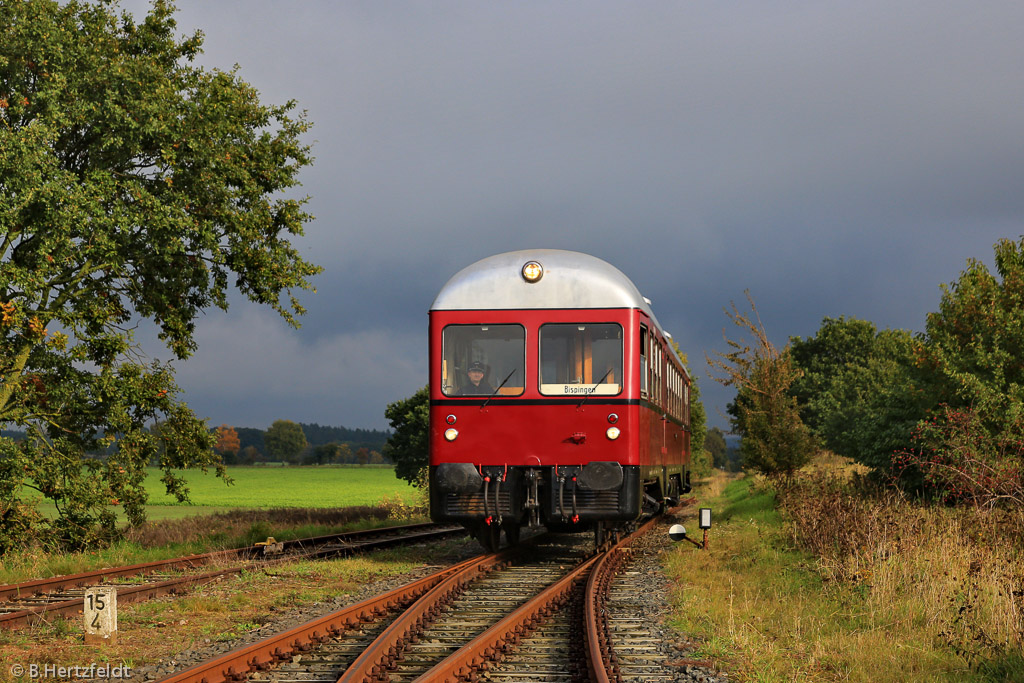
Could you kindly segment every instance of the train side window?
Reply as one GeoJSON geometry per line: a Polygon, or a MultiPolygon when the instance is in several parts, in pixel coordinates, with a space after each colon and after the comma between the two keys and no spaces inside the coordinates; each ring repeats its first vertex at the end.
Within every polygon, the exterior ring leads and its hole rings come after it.
{"type": "Polygon", "coordinates": [[[582,396],[590,394],[608,396],[620,393],[623,385],[622,360],[623,356],[622,327],[614,323],[550,323],[540,327],[540,393],[547,395],[559,395],[582,396]]]}
{"type": "Polygon", "coordinates": [[[648,331],[646,327],[642,325],[640,327],[640,339],[639,343],[640,353],[640,391],[642,397],[648,397],[648,352],[647,348],[648,340],[648,331]]]}
{"type": "Polygon", "coordinates": [[[441,377],[442,393],[447,396],[492,395],[521,395],[525,388],[525,327],[517,324],[500,324],[476,325],[448,325],[442,331],[442,358],[441,377]],[[476,371],[482,373],[478,385],[473,382],[476,371]]]}
{"type": "Polygon", "coordinates": [[[652,345],[653,374],[652,379],[652,392],[656,403],[660,406],[663,402],[662,389],[662,355],[659,340],[655,339],[652,345]]]}
{"type": "Polygon", "coordinates": [[[674,410],[675,406],[674,401],[674,366],[671,364],[670,355],[665,357],[667,361],[666,368],[666,412],[674,416],[674,410]]]}

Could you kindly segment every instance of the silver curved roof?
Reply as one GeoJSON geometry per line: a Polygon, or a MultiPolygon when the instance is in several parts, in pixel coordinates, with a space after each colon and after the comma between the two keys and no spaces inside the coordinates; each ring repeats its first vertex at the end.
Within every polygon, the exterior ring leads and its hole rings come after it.
{"type": "Polygon", "coordinates": [[[484,258],[461,270],[448,280],[431,305],[431,310],[590,308],[638,308],[654,318],[649,303],[640,293],[635,285],[619,270],[601,259],[579,252],[550,249],[534,249],[508,252],[484,258]],[[543,276],[537,283],[528,283],[521,277],[521,268],[529,261],[538,261],[544,268],[543,276]]]}

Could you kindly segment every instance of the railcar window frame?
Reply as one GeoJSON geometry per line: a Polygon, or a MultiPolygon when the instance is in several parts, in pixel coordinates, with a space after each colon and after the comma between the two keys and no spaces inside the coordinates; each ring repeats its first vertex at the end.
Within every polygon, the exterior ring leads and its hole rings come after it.
{"type": "Polygon", "coordinates": [[[648,363],[649,353],[647,348],[649,337],[648,327],[641,323],[640,328],[639,346],[640,350],[639,366],[640,382],[640,394],[642,398],[649,398],[649,389],[648,374],[649,370],[648,363]]]}
{"type": "MultiPolygon", "coordinates": [[[[577,322],[551,322],[540,324],[537,333],[537,389],[541,395],[555,397],[576,397],[591,396],[603,398],[620,395],[626,390],[625,375],[625,348],[624,329],[621,323],[613,321],[579,321],[577,322]],[[558,328],[575,328],[582,333],[584,327],[609,326],[617,329],[617,336],[613,338],[618,341],[617,358],[612,361],[612,375],[599,385],[584,381],[587,370],[583,369],[584,376],[579,378],[580,382],[558,381],[549,382],[545,380],[554,378],[545,376],[545,329],[558,328]],[[555,391],[551,388],[556,386],[569,387],[574,385],[580,387],[580,391],[555,391]],[[598,391],[598,387],[613,385],[617,386],[617,391],[610,393],[598,391]],[[590,384],[594,388],[589,392],[582,389],[590,384]]],[[[603,374],[602,369],[594,369],[593,339],[590,340],[591,349],[589,358],[584,350],[580,360],[585,364],[588,360],[591,364],[589,371],[591,380],[599,379],[595,375],[603,374]]]]}
{"type": "MultiPolygon", "coordinates": [[[[479,398],[491,395],[490,393],[459,394],[464,386],[453,381],[449,384],[450,379],[461,381],[460,375],[465,375],[470,363],[480,360],[488,366],[484,378],[498,393],[493,394],[496,400],[503,397],[522,396],[527,389],[526,366],[527,343],[526,327],[522,323],[501,323],[452,323],[442,327],[441,374],[441,391],[444,396],[458,398],[479,398]],[[449,331],[454,332],[455,328],[475,328],[484,332],[500,327],[517,328],[520,334],[519,339],[521,355],[517,369],[522,379],[520,384],[498,386],[510,368],[506,365],[496,372],[492,372],[495,359],[464,358],[466,368],[461,368],[454,363],[456,351],[450,349],[448,345],[457,341],[449,338],[449,331]],[[453,360],[453,366],[449,372],[448,361],[453,360]],[[510,389],[518,389],[518,392],[511,392],[510,389]]],[[[466,343],[466,339],[459,342],[466,343]]]]}

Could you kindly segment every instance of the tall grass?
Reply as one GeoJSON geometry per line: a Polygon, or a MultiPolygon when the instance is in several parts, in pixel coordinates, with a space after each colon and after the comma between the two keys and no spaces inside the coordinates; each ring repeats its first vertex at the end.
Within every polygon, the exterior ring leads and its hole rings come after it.
{"type": "Polygon", "coordinates": [[[0,585],[38,578],[89,571],[105,567],[142,563],[215,550],[245,546],[272,536],[279,541],[408,522],[427,521],[423,509],[407,506],[401,500],[385,496],[379,505],[347,508],[314,508],[242,509],[210,515],[145,523],[139,527],[128,529],[124,539],[107,548],[77,553],[47,553],[37,549],[6,553],[0,569],[0,585]]]}
{"type": "Polygon", "coordinates": [[[800,477],[779,496],[793,542],[817,556],[817,569],[824,580],[855,587],[864,597],[863,605],[873,620],[889,619],[912,621],[979,671],[1013,671],[1024,681],[1024,522],[1021,512],[980,508],[952,508],[912,504],[894,492],[876,489],[865,482],[822,475],[800,477]]]}
{"type": "Polygon", "coordinates": [[[707,551],[681,545],[665,555],[667,569],[675,581],[673,623],[686,640],[692,659],[712,660],[741,681],[1024,681],[1022,606],[1024,595],[1024,545],[1019,518],[1004,512],[980,512],[918,506],[838,477],[803,474],[794,485],[780,489],[750,478],[728,483],[718,497],[698,492],[702,505],[712,505],[716,519],[707,551]]]}

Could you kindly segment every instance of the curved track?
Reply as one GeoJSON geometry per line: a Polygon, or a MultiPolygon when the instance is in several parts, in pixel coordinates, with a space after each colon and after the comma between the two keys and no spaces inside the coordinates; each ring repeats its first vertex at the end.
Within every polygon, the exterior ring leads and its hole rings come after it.
{"type": "Polygon", "coordinates": [[[634,534],[593,554],[591,541],[579,536],[559,537],[475,558],[410,584],[164,679],[164,683],[215,683],[244,680],[370,682],[483,680],[504,681],[552,681],[621,680],[619,644],[635,649],[636,642],[623,641],[620,625],[596,619],[607,612],[608,593],[616,572],[624,564],[631,541],[652,528],[657,520],[652,520],[634,534]]]}

